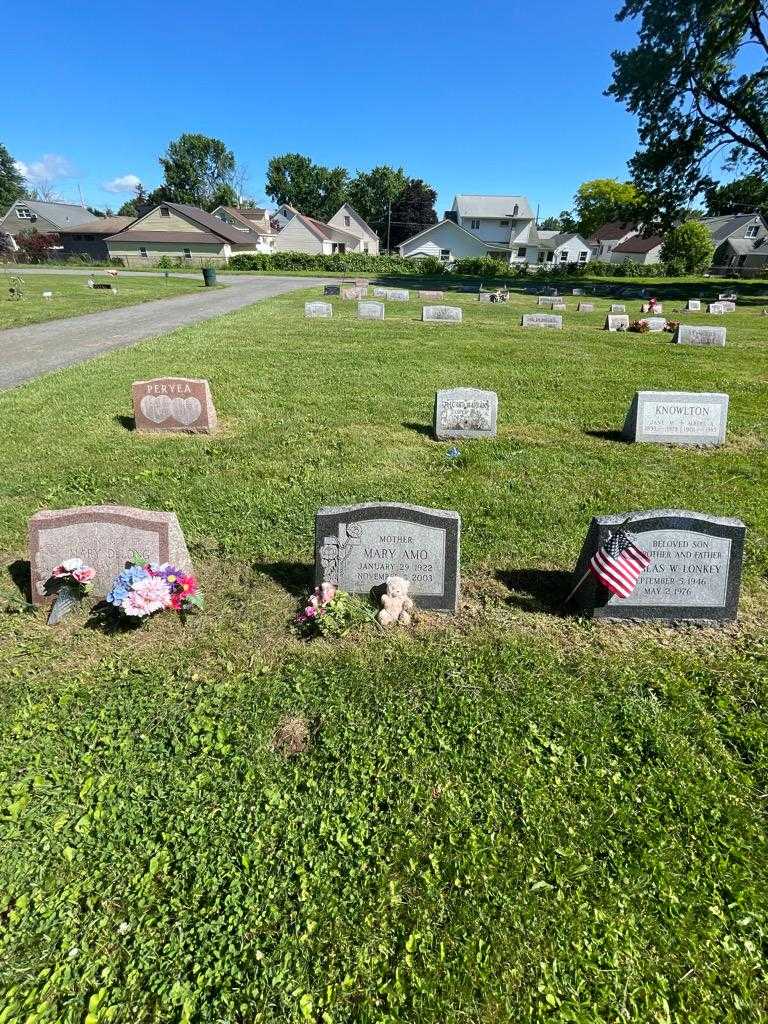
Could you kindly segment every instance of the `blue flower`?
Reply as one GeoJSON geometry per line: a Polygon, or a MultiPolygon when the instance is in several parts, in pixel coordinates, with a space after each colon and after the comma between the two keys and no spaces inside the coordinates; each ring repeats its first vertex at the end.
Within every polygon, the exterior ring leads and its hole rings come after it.
{"type": "Polygon", "coordinates": [[[455,459],[460,457],[461,453],[459,449],[453,446],[446,454],[447,459],[455,459]]]}
{"type": "Polygon", "coordinates": [[[141,566],[131,565],[120,572],[113,582],[112,587],[106,597],[106,601],[114,605],[120,606],[127,596],[136,581],[142,579],[147,578],[150,574],[141,566]]]}

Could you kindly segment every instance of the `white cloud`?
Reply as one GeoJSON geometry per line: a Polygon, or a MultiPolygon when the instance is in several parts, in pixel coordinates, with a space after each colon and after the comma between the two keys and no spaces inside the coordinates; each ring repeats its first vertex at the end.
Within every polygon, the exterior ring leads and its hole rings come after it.
{"type": "Polygon", "coordinates": [[[133,192],[141,183],[141,179],[137,176],[131,173],[117,177],[103,184],[102,187],[104,191],[115,194],[133,192]]]}
{"type": "Polygon", "coordinates": [[[44,154],[40,160],[28,163],[21,161],[16,161],[16,167],[25,179],[34,185],[41,183],[50,182],[74,177],[76,172],[70,161],[65,157],[59,154],[44,154]]]}

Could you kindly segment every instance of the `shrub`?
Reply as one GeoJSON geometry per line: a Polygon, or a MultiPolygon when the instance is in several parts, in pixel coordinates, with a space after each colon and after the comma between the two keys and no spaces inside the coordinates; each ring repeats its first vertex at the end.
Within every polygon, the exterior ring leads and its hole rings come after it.
{"type": "Polygon", "coordinates": [[[395,255],[356,253],[337,253],[330,255],[288,251],[271,253],[239,253],[231,257],[228,264],[231,269],[255,271],[327,271],[341,274],[362,273],[399,276],[412,276],[425,274],[440,275],[447,273],[447,267],[440,260],[431,260],[428,270],[423,267],[425,260],[407,259],[395,255]]]}
{"type": "Polygon", "coordinates": [[[17,244],[28,263],[41,263],[46,261],[51,248],[59,242],[59,235],[54,233],[41,233],[34,231],[24,231],[17,237],[17,244]]]}
{"type": "Polygon", "coordinates": [[[679,266],[682,274],[699,274],[711,265],[715,251],[715,246],[709,231],[701,221],[689,220],[670,230],[665,239],[661,253],[663,261],[669,265],[679,266]]]}
{"type": "Polygon", "coordinates": [[[168,269],[172,269],[174,265],[174,261],[171,257],[167,255],[163,255],[156,263],[156,268],[165,270],[168,269]]]}

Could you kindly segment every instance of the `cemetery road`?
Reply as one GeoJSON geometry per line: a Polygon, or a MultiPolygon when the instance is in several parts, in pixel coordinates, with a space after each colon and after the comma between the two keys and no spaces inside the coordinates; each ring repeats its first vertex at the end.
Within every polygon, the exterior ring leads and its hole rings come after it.
{"type": "MultiPolygon", "coordinates": [[[[52,371],[80,363],[113,349],[127,347],[143,339],[167,333],[178,327],[196,323],[228,313],[267,298],[320,284],[334,283],[330,278],[219,275],[223,287],[67,319],[56,320],[0,331],[0,390],[8,389],[52,371]]],[[[89,271],[46,268],[43,273],[85,274],[89,271]]],[[[25,275],[36,272],[25,268],[25,275]]],[[[194,278],[198,275],[178,275],[194,278]]]]}

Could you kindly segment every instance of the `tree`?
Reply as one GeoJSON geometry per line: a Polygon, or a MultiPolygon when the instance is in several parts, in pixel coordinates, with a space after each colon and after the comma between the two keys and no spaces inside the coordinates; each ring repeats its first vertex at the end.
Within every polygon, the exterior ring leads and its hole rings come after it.
{"type": "Polygon", "coordinates": [[[24,231],[17,236],[16,243],[30,264],[44,262],[47,257],[49,250],[60,242],[60,235],[53,233],[40,233],[36,231],[24,231]]]}
{"type": "Polygon", "coordinates": [[[634,184],[621,182],[610,178],[602,178],[584,182],[578,189],[574,198],[574,207],[577,218],[579,232],[586,237],[590,237],[596,229],[603,224],[614,221],[635,222],[642,201],[634,184]]]}
{"type": "Polygon", "coordinates": [[[678,265],[686,274],[699,274],[711,266],[715,250],[715,246],[711,236],[705,225],[698,221],[689,220],[670,230],[666,235],[661,252],[661,260],[668,264],[678,265]]]}
{"type": "Polygon", "coordinates": [[[26,193],[24,179],[7,148],[0,143],[0,216],[4,215],[7,210],[17,199],[25,197],[26,193]]]}
{"type": "Polygon", "coordinates": [[[233,205],[238,201],[233,185],[236,174],[236,164],[234,155],[221,140],[200,134],[184,133],[176,140],[170,143],[164,156],[159,158],[164,174],[164,183],[161,187],[163,200],[194,205],[210,211],[220,204],[233,205]]]}
{"type": "Polygon", "coordinates": [[[559,230],[562,232],[579,232],[579,225],[577,220],[569,210],[562,210],[558,218],[559,224],[559,230]]]}
{"type": "Polygon", "coordinates": [[[347,200],[369,225],[374,228],[382,239],[386,240],[386,235],[390,206],[405,189],[408,181],[402,167],[397,169],[387,165],[380,165],[367,172],[358,171],[356,175],[349,183],[347,191],[347,200]]]}
{"type": "Polygon", "coordinates": [[[335,213],[346,199],[348,183],[348,173],[343,167],[329,168],[315,163],[309,158],[297,153],[289,153],[274,157],[268,162],[266,192],[277,204],[286,203],[305,215],[325,221],[335,213]]]}
{"type": "Polygon", "coordinates": [[[713,184],[704,191],[708,216],[719,216],[738,213],[760,212],[764,218],[768,218],[768,181],[761,175],[754,173],[725,184],[713,184]]]}
{"type": "Polygon", "coordinates": [[[613,81],[607,91],[637,116],[641,147],[629,164],[637,187],[647,197],[644,221],[649,223],[648,210],[659,227],[670,226],[690,199],[711,182],[704,170],[705,162],[716,153],[725,153],[732,164],[740,162],[760,172],[768,166],[768,80],[764,63],[768,52],[768,16],[763,0],[624,0],[616,20],[640,18],[638,45],[629,51],[615,51],[613,81]],[[762,58],[753,72],[736,72],[736,64],[745,50],[753,54],[755,47],[762,58]]]}
{"type": "Polygon", "coordinates": [[[152,193],[148,193],[142,184],[138,184],[135,189],[135,194],[134,198],[124,203],[118,210],[118,215],[125,216],[140,217],[164,200],[165,198],[162,187],[156,190],[152,193]]]}
{"type": "MultiPolygon", "coordinates": [[[[389,248],[394,249],[406,239],[436,223],[438,219],[434,205],[437,198],[437,192],[421,179],[408,178],[405,186],[392,203],[389,248]]],[[[387,237],[379,232],[385,243],[387,237]]]]}
{"type": "Polygon", "coordinates": [[[548,230],[561,231],[561,219],[556,216],[550,216],[545,218],[539,223],[538,227],[543,230],[548,230]]]}

